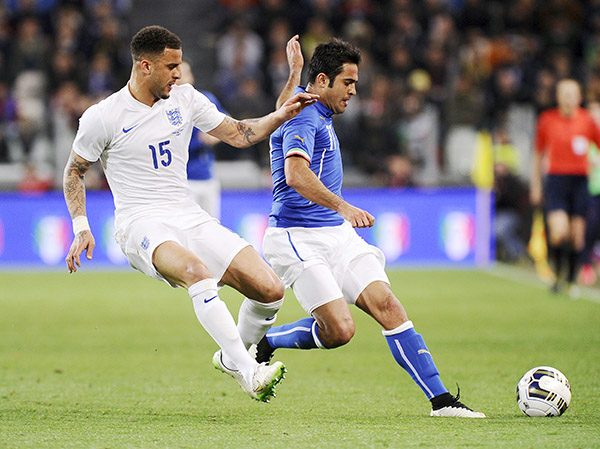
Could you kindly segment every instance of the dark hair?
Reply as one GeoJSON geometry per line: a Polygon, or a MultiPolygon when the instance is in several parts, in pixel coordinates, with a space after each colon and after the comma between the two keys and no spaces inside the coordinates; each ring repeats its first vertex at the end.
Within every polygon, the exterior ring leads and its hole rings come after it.
{"type": "Polygon", "coordinates": [[[131,54],[134,60],[140,60],[145,57],[158,55],[163,53],[166,48],[173,49],[182,49],[182,42],[178,36],[165,28],[157,25],[153,25],[141,29],[132,38],[130,45],[131,54]]]}
{"type": "Polygon", "coordinates": [[[330,78],[330,87],[332,86],[336,76],[342,72],[344,63],[360,64],[361,58],[360,50],[351,44],[338,38],[333,38],[327,43],[319,44],[315,49],[310,61],[308,68],[308,83],[313,83],[321,72],[325,74],[330,78]]]}

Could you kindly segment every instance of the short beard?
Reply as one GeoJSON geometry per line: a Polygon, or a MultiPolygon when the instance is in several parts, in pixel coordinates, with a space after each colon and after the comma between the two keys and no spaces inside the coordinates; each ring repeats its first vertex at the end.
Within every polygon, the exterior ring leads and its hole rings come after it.
{"type": "Polygon", "coordinates": [[[164,100],[168,99],[170,97],[170,93],[157,94],[156,92],[152,91],[155,101],[157,101],[161,99],[164,100]]]}

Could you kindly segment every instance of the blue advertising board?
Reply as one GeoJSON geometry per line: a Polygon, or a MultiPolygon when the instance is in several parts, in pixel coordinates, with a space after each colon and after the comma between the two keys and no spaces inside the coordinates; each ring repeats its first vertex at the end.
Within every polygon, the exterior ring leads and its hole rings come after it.
{"type": "MultiPolygon", "coordinates": [[[[344,196],[349,202],[370,212],[376,219],[374,227],[357,231],[365,240],[381,248],[389,265],[448,266],[486,266],[494,259],[492,228],[493,211],[491,193],[470,188],[444,188],[440,189],[360,189],[344,191],[344,196]]],[[[25,195],[13,193],[0,194],[0,269],[23,268],[64,267],[64,259],[72,239],[71,221],[61,193],[54,192],[37,195],[25,195]]],[[[267,225],[271,196],[269,191],[224,191],[222,195],[222,223],[242,236],[261,253],[263,236],[267,225]]],[[[87,215],[97,242],[93,260],[84,263],[91,268],[110,268],[127,267],[127,262],[113,238],[113,202],[110,192],[87,192],[87,215]]]]}

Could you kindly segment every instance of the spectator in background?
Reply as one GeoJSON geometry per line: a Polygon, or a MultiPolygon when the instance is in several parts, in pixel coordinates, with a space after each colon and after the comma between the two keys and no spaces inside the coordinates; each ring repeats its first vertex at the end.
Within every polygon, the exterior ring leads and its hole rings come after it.
{"type": "Polygon", "coordinates": [[[251,30],[243,18],[234,18],[228,27],[226,33],[217,40],[217,61],[218,65],[216,83],[219,90],[219,95],[228,109],[237,101],[243,80],[249,78],[262,79],[261,65],[264,57],[264,42],[255,32],[251,30]]]}
{"type": "MultiPolygon", "coordinates": [[[[54,138],[54,172],[55,185],[60,185],[62,181],[62,170],[66,164],[69,156],[70,148],[75,137],[79,119],[84,111],[93,104],[93,100],[88,96],[84,94],[79,84],[73,81],[66,81],[59,85],[52,94],[50,104],[50,128],[54,138]]],[[[90,177],[86,176],[86,189],[93,190],[107,187],[101,168],[94,164],[90,169],[90,177]]]]}
{"type": "Polygon", "coordinates": [[[413,179],[416,184],[421,186],[432,185],[436,183],[440,176],[438,151],[440,139],[439,124],[439,110],[431,103],[426,100],[427,93],[432,85],[429,76],[424,70],[414,70],[409,77],[409,89],[401,99],[401,116],[396,126],[403,146],[413,168],[413,179]]]}
{"type": "Polygon", "coordinates": [[[112,60],[109,55],[101,51],[94,54],[90,67],[87,82],[87,92],[93,97],[99,99],[103,99],[115,90],[117,85],[112,64],[112,60]]]}
{"type": "Polygon", "coordinates": [[[532,100],[534,109],[537,116],[544,110],[552,108],[556,103],[556,95],[555,91],[556,81],[556,75],[549,68],[543,68],[538,71],[536,79],[536,83],[532,100]]]}
{"type": "Polygon", "coordinates": [[[282,90],[285,85],[287,78],[287,64],[285,52],[281,50],[273,49],[270,53],[268,62],[265,73],[266,77],[267,93],[271,98],[275,98],[277,92],[282,90]]]}
{"type": "Polygon", "coordinates": [[[48,38],[44,33],[39,20],[34,16],[26,16],[17,26],[17,32],[10,51],[10,70],[13,77],[15,77],[23,71],[32,71],[45,72],[49,64],[51,53],[48,38]]]}
{"type": "Polygon", "coordinates": [[[308,21],[306,29],[301,35],[302,49],[303,53],[308,57],[313,54],[314,50],[318,44],[329,40],[333,35],[332,29],[327,21],[321,16],[313,16],[308,21]]]}
{"type": "Polygon", "coordinates": [[[477,28],[481,30],[486,30],[490,28],[492,20],[488,2],[484,0],[464,0],[462,6],[457,14],[456,24],[459,29],[477,28]]]}
{"type": "Polygon", "coordinates": [[[398,119],[395,99],[391,94],[391,83],[387,76],[381,74],[376,76],[368,91],[363,94],[361,101],[361,113],[359,125],[361,140],[360,148],[356,153],[352,154],[354,162],[360,166],[369,173],[381,176],[387,173],[386,161],[389,156],[398,154],[399,141],[394,126],[398,119]],[[364,151],[365,147],[369,151],[364,151]]]}
{"type": "Polygon", "coordinates": [[[124,32],[122,25],[115,17],[109,17],[100,21],[99,28],[99,34],[92,48],[92,55],[102,54],[109,58],[111,67],[116,79],[114,83],[120,85],[126,81],[129,75],[130,61],[126,47],[123,46],[124,32]]]}
{"type": "Polygon", "coordinates": [[[591,141],[600,147],[600,131],[589,112],[579,106],[582,99],[579,83],[571,79],[560,80],[557,86],[557,108],[543,112],[538,119],[530,192],[531,205],[538,208],[543,204],[547,215],[549,258],[554,266],[555,281],[552,287],[553,292],[559,292],[563,287],[562,271],[564,257],[568,258],[568,269],[566,281],[570,296],[578,296],[578,291],[574,285],[581,251],[584,249],[586,224],[585,220],[588,204],[588,188],[587,183],[588,163],[587,156],[591,141]],[[544,189],[542,189],[543,163],[547,159],[547,172],[544,189]]]}
{"type": "Polygon", "coordinates": [[[10,152],[10,146],[9,142],[11,134],[14,133],[15,122],[17,117],[16,110],[16,103],[6,83],[4,82],[0,82],[0,163],[9,162],[11,157],[10,152]]]}
{"type": "Polygon", "coordinates": [[[496,240],[498,259],[507,262],[516,262],[526,256],[527,244],[527,231],[530,227],[530,211],[527,185],[518,175],[520,168],[519,152],[510,141],[506,128],[499,127],[494,134],[494,184],[493,188],[495,204],[494,231],[496,240]]]}
{"type": "Polygon", "coordinates": [[[85,84],[83,79],[84,73],[74,53],[60,49],[57,49],[52,56],[52,61],[48,75],[48,84],[51,93],[57,90],[63,83],[70,82],[74,82],[81,86],[85,84]]]}
{"type": "Polygon", "coordinates": [[[59,9],[56,15],[54,23],[54,48],[56,52],[61,52],[69,54],[77,58],[82,58],[82,55],[87,55],[91,52],[89,48],[91,44],[86,21],[82,11],[71,5],[65,5],[59,9]]]}
{"type": "MultiPolygon", "coordinates": [[[[209,134],[201,132],[198,128],[194,128],[190,142],[189,149],[189,158],[187,166],[187,175],[189,184],[195,201],[207,212],[215,218],[220,219],[221,205],[221,189],[220,182],[215,173],[215,158],[213,147],[221,141],[209,134]]],[[[194,85],[195,79],[190,65],[188,61],[184,61],[181,65],[182,75],[176,84],[184,84],[188,83],[194,85]]],[[[201,91],[221,112],[226,113],[220,103],[214,95],[206,91],[201,91]]]]}
{"type": "Polygon", "coordinates": [[[456,77],[454,86],[451,90],[451,94],[446,106],[443,119],[449,126],[466,125],[475,128],[483,125],[483,118],[485,114],[485,98],[483,92],[479,89],[474,81],[467,73],[463,72],[456,77]]]}
{"type": "Polygon", "coordinates": [[[504,15],[505,26],[508,31],[525,32],[535,32],[539,24],[536,8],[536,0],[514,0],[510,2],[503,2],[502,5],[504,9],[504,15]]]}
{"type": "Polygon", "coordinates": [[[17,115],[16,128],[17,145],[20,147],[21,161],[26,164],[32,163],[32,156],[46,138],[48,113],[46,105],[46,79],[43,72],[35,70],[20,72],[15,82],[15,94],[17,115]]]}

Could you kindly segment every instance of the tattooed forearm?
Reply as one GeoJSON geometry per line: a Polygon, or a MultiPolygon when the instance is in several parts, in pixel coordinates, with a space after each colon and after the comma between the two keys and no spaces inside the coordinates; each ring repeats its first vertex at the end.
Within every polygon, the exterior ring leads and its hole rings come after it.
{"type": "Polygon", "coordinates": [[[251,125],[259,121],[255,119],[246,119],[248,120],[239,121],[237,124],[237,130],[239,135],[243,136],[244,141],[249,145],[255,144],[256,140],[256,135],[251,125]]]}
{"type": "Polygon", "coordinates": [[[254,118],[239,120],[226,116],[223,122],[215,129],[208,133],[235,147],[241,148],[253,145],[264,139],[280,125],[284,121],[273,113],[260,118],[254,118]]]}
{"type": "Polygon", "coordinates": [[[72,219],[80,215],[85,215],[85,190],[84,177],[91,164],[90,162],[78,157],[74,152],[71,152],[69,160],[65,168],[63,180],[63,188],[65,200],[72,219]]]}

